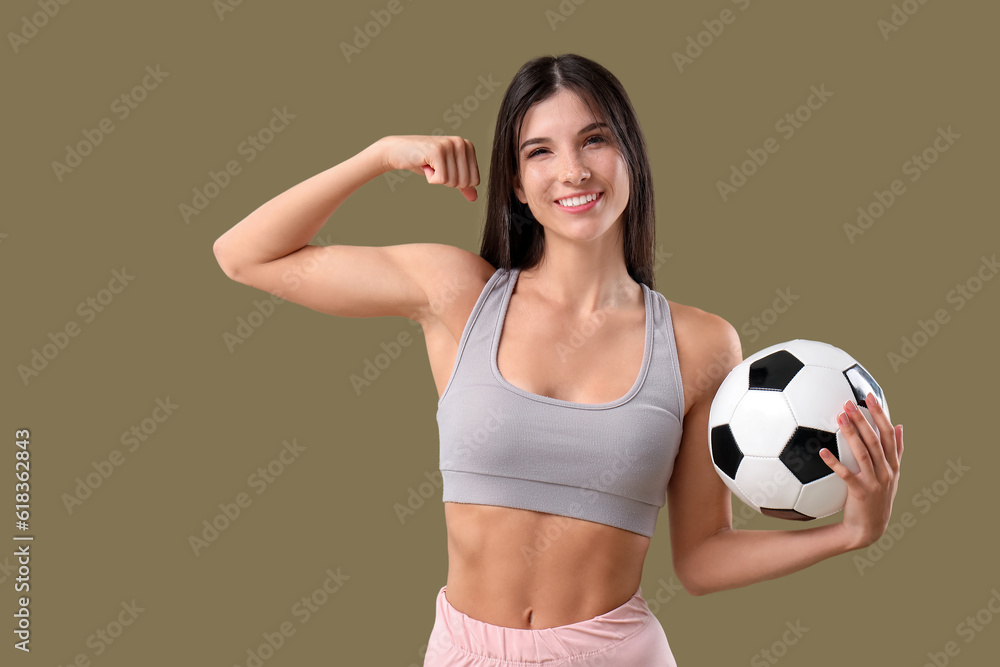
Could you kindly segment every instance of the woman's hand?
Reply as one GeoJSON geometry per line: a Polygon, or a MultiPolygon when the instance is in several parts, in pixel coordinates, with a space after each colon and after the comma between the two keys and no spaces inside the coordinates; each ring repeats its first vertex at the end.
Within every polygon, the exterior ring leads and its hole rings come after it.
{"type": "Polygon", "coordinates": [[[405,169],[415,173],[425,175],[428,183],[445,185],[458,188],[469,201],[475,201],[477,197],[475,186],[479,185],[480,179],[475,150],[472,142],[457,136],[417,135],[394,135],[384,137],[378,141],[383,163],[387,170],[405,169]]]}
{"type": "Polygon", "coordinates": [[[901,457],[903,452],[902,425],[893,426],[872,393],[868,393],[866,404],[880,433],[876,434],[864,415],[851,400],[845,404],[845,414],[838,415],[838,422],[859,466],[859,472],[855,474],[827,449],[820,449],[820,455],[830,468],[848,484],[848,494],[841,525],[848,548],[852,550],[869,546],[880,538],[887,528],[897,487],[901,457]]]}

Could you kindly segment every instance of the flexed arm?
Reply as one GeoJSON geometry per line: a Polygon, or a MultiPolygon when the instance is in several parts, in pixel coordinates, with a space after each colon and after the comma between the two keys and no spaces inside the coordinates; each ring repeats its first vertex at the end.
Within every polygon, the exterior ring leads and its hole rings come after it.
{"type": "Polygon", "coordinates": [[[324,313],[353,317],[394,315],[414,318],[428,307],[428,293],[437,293],[435,286],[447,279],[456,262],[473,263],[479,257],[465,250],[441,244],[422,243],[377,247],[337,245],[307,245],[343,201],[366,182],[392,169],[407,169],[426,176],[428,182],[459,188],[468,200],[475,201],[479,175],[473,145],[462,137],[418,136],[385,136],[350,158],[298,184],[266,202],[216,240],[212,249],[220,266],[229,278],[324,313]]]}

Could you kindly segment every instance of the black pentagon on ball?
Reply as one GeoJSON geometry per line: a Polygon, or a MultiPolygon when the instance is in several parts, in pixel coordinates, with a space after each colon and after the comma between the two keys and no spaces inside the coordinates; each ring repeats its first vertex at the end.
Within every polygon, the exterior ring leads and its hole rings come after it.
{"type": "Polygon", "coordinates": [[[868,371],[862,366],[856,363],[845,371],[843,373],[851,388],[858,405],[867,407],[866,401],[866,397],[869,392],[873,393],[880,405],[885,405],[881,388],[868,371]]]}
{"type": "Polygon", "coordinates": [[[734,480],[740,463],[744,455],[736,442],[729,424],[713,427],[711,433],[711,447],[713,460],[719,468],[734,480]]]}
{"type": "Polygon", "coordinates": [[[795,430],[778,457],[803,485],[834,473],[831,469],[819,455],[820,449],[826,448],[839,458],[836,434],[831,432],[812,428],[799,426],[795,430]]]}
{"type": "Polygon", "coordinates": [[[784,519],[793,520],[807,521],[815,519],[815,517],[808,516],[793,509],[778,509],[761,507],[760,509],[761,513],[767,516],[784,519]]]}
{"type": "Polygon", "coordinates": [[[757,360],[750,365],[749,374],[749,389],[782,391],[804,365],[799,359],[786,350],[780,350],[757,360]]]}

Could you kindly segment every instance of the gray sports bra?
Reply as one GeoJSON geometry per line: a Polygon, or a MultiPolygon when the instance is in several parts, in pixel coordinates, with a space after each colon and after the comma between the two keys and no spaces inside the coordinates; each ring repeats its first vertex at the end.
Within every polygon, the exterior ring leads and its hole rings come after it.
{"type": "Polygon", "coordinates": [[[443,483],[443,501],[519,508],[594,521],[652,537],[660,508],[666,503],[666,490],[681,439],[684,401],[672,321],[666,297],[642,284],[646,311],[645,346],[642,364],[632,388],[618,400],[596,404],[577,403],[530,393],[507,382],[498,371],[497,352],[504,317],[520,270],[499,268],[486,283],[463,330],[453,370],[438,404],[437,416],[440,438],[439,464],[443,483]]]}

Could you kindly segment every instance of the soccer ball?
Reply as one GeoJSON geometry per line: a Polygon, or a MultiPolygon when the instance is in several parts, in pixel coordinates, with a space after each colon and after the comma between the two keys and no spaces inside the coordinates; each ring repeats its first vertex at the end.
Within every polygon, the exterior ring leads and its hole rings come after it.
{"type": "Polygon", "coordinates": [[[708,427],[711,456],[716,471],[735,496],[764,515],[793,520],[813,520],[842,510],[847,500],[847,485],[819,456],[820,449],[827,448],[855,475],[860,469],[836,419],[846,401],[854,401],[877,434],[878,430],[864,400],[871,391],[888,416],[888,407],[880,387],[864,367],[844,351],[824,342],[797,339],[763,348],[734,367],[721,384],[711,404],[708,427]]]}

